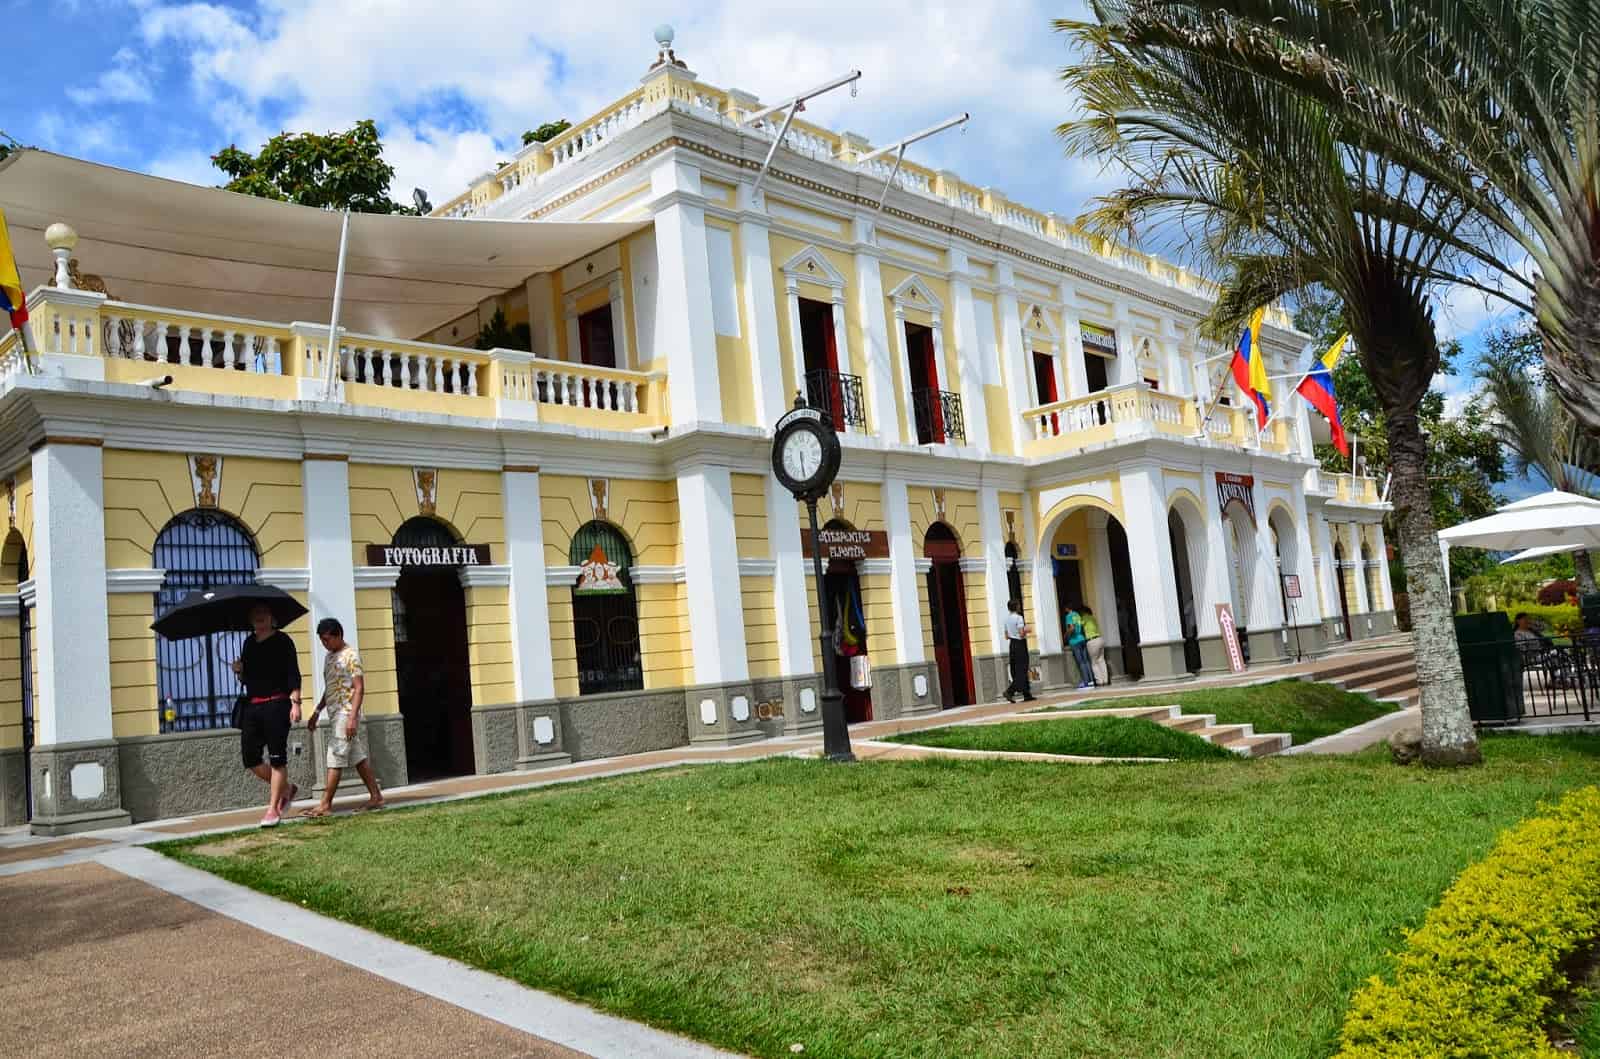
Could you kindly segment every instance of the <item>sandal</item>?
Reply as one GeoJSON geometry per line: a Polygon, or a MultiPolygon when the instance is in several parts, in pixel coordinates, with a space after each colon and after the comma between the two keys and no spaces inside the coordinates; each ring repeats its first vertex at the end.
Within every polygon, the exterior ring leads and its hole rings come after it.
{"type": "Polygon", "coordinates": [[[386,806],[386,802],[380,801],[375,803],[371,802],[365,803],[357,807],[353,811],[354,813],[373,812],[381,810],[386,806]]]}
{"type": "Polygon", "coordinates": [[[318,805],[303,810],[299,815],[304,818],[319,818],[331,815],[331,809],[325,809],[318,805]]]}

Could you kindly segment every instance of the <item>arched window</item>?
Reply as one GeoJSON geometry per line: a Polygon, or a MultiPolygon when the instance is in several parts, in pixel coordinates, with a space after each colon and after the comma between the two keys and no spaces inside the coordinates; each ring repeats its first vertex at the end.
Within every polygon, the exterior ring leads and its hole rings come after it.
{"type": "MultiPolygon", "coordinates": [[[[174,517],[156,538],[152,565],[166,571],[155,605],[156,617],[162,616],[191,592],[221,585],[254,583],[259,558],[252,536],[236,519],[218,512],[195,510],[174,517]]],[[[238,657],[247,632],[229,632],[175,641],[157,635],[158,714],[161,732],[190,731],[228,726],[233,702],[242,689],[231,669],[231,662],[238,657]]]]}
{"type": "Polygon", "coordinates": [[[573,616],[580,695],[643,689],[643,682],[636,595],[631,576],[633,558],[627,541],[613,525],[594,520],[580,528],[574,536],[568,562],[581,571],[572,590],[573,616]]]}

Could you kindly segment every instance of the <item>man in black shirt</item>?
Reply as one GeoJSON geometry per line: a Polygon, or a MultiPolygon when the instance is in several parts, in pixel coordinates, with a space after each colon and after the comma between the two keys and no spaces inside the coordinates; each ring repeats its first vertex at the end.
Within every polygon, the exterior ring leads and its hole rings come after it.
{"type": "Polygon", "coordinates": [[[245,688],[246,703],[240,714],[241,749],[244,766],[269,784],[269,802],[260,826],[276,827],[299,791],[287,778],[287,738],[292,725],[301,721],[301,677],[296,646],[288,635],[274,628],[271,611],[264,604],[251,611],[253,634],[244,642],[240,657],[232,665],[245,688]],[[267,764],[261,763],[265,751],[267,764]]]}

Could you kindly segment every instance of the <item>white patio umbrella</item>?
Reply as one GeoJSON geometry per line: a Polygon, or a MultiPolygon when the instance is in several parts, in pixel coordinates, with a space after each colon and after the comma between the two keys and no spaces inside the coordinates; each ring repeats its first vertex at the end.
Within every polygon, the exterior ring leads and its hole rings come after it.
{"type": "Polygon", "coordinates": [[[1576,550],[1577,546],[1557,545],[1527,549],[1509,556],[1500,560],[1500,565],[1507,565],[1535,559],[1544,558],[1552,555],[1566,553],[1576,550]]]}
{"type": "Polygon", "coordinates": [[[1440,531],[1438,537],[1448,572],[1448,549],[1453,546],[1476,547],[1502,551],[1541,549],[1567,550],[1600,548],[1600,501],[1562,491],[1550,491],[1507,505],[1492,515],[1440,531]]]}

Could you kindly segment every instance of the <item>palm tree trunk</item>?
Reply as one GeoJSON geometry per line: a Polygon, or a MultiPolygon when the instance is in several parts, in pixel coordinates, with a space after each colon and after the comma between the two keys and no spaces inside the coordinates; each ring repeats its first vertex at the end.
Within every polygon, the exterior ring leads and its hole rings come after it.
{"type": "Polygon", "coordinates": [[[1573,557],[1576,575],[1576,580],[1579,590],[1580,596],[1596,592],[1595,576],[1590,554],[1587,550],[1578,550],[1573,553],[1573,557]]]}
{"type": "Polygon", "coordinates": [[[1422,713],[1422,761],[1432,766],[1455,766],[1481,763],[1481,754],[1468,707],[1449,594],[1443,571],[1426,474],[1426,444],[1414,408],[1386,408],[1395,519],[1407,576],[1422,713]]]}

